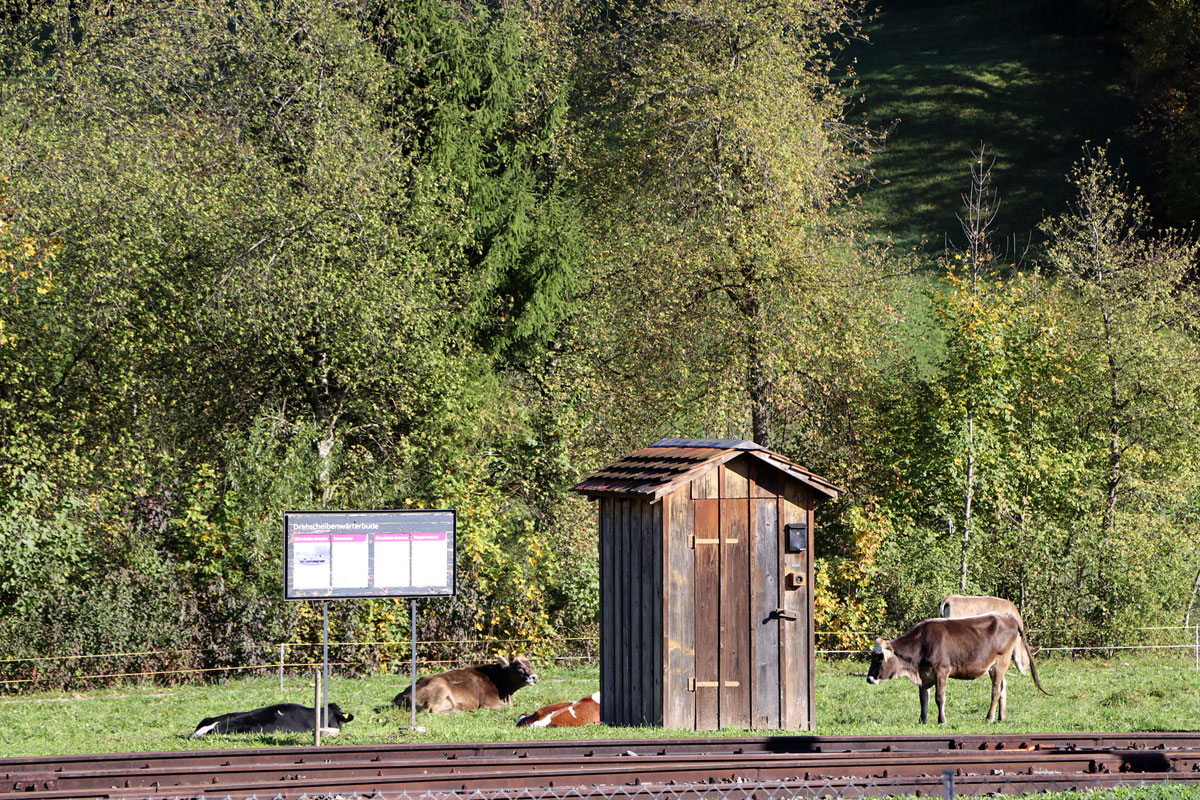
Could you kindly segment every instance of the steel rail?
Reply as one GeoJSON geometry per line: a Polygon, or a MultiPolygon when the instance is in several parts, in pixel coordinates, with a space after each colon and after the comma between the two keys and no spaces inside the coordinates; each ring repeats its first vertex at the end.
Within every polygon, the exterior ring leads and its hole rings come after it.
{"type": "Polygon", "coordinates": [[[347,792],[446,792],[548,789],[567,786],[686,785],[700,781],[773,783],[778,784],[863,780],[913,781],[951,769],[961,778],[1020,775],[1022,780],[1039,775],[1109,775],[1200,780],[1200,733],[1148,734],[1085,734],[960,735],[956,736],[701,738],[278,748],[0,759],[0,800],[31,797],[80,798],[223,796],[314,796],[324,790],[347,792]]]}

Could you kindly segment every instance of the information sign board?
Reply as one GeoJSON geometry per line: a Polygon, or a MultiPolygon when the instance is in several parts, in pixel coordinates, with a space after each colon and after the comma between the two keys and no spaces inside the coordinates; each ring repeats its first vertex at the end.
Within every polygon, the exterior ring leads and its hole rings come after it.
{"type": "Polygon", "coordinates": [[[399,511],[324,511],[286,512],[284,516],[284,593],[287,600],[389,597],[449,596],[455,594],[456,511],[452,510],[403,510],[399,511]]]}

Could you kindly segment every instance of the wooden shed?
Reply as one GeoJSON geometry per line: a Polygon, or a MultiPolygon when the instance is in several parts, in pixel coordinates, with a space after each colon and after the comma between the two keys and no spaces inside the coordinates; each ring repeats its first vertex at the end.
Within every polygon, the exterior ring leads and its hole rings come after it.
{"type": "Polygon", "coordinates": [[[724,727],[807,730],[813,727],[813,508],[820,499],[837,497],[839,488],[797,464],[754,443],[740,440],[664,439],[601,470],[575,486],[574,490],[599,501],[601,720],[610,725],[648,725],[706,730],[724,727]]]}

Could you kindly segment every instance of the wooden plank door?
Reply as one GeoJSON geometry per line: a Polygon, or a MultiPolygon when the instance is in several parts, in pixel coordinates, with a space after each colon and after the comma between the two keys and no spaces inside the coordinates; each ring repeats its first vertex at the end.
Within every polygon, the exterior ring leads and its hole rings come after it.
{"type": "Polygon", "coordinates": [[[719,719],[721,727],[750,728],[751,654],[749,547],[749,502],[746,497],[720,501],[720,627],[719,638],[720,662],[719,666],[720,694],[719,719]]]}
{"type": "Polygon", "coordinates": [[[780,670],[780,640],[791,631],[794,623],[780,616],[780,541],[778,521],[778,500],[774,497],[753,499],[751,522],[752,541],[751,578],[752,598],[751,621],[754,631],[752,642],[754,671],[752,685],[751,716],[753,728],[764,729],[782,728],[780,670]]]}
{"type": "Polygon", "coordinates": [[[720,501],[716,499],[695,499],[694,504],[694,544],[695,674],[692,687],[695,694],[695,729],[700,730],[716,730],[719,726],[720,648],[720,594],[721,582],[720,559],[720,501]]]}
{"type": "Polygon", "coordinates": [[[782,607],[793,620],[782,624],[781,657],[780,661],[783,728],[791,730],[811,730],[814,722],[813,674],[812,669],[813,627],[812,564],[809,558],[812,546],[812,519],[810,494],[801,486],[791,481],[786,487],[780,502],[779,532],[782,550],[786,550],[782,542],[785,526],[790,523],[807,523],[808,537],[805,550],[797,553],[783,552],[783,566],[782,607]]]}

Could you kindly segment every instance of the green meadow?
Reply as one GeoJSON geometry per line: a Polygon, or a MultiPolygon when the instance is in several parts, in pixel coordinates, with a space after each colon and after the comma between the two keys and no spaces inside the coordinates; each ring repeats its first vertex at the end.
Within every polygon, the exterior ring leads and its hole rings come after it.
{"type": "MultiPolygon", "coordinates": [[[[991,689],[987,678],[972,682],[950,681],[946,725],[919,725],[917,688],[907,681],[895,680],[871,687],[865,680],[866,660],[818,661],[816,735],[876,734],[1165,731],[1194,729],[1200,716],[1200,675],[1188,661],[1132,657],[1114,660],[1039,659],[1039,677],[1052,696],[1039,694],[1028,676],[1014,675],[1009,684],[1009,720],[988,725],[984,720],[991,689]]],[[[281,691],[278,677],[265,675],[216,684],[169,687],[144,685],[89,692],[31,694],[0,699],[7,723],[0,727],[0,756],[307,745],[312,735],[213,735],[194,740],[189,736],[202,717],[281,702],[313,703],[312,681],[288,678],[281,691]]],[[[408,681],[398,674],[355,679],[332,676],[330,697],[355,718],[332,743],[355,745],[410,742],[533,740],[552,738],[632,738],[710,734],[649,728],[520,729],[513,726],[518,714],[558,700],[579,698],[596,690],[599,678],[595,667],[569,669],[538,664],[540,684],[518,691],[512,709],[418,716],[419,733],[408,729],[411,714],[394,709],[390,700],[408,681]]],[[[718,735],[747,735],[745,731],[728,729],[718,735]]],[[[748,735],[771,735],[773,731],[754,731],[748,735]]]]}

